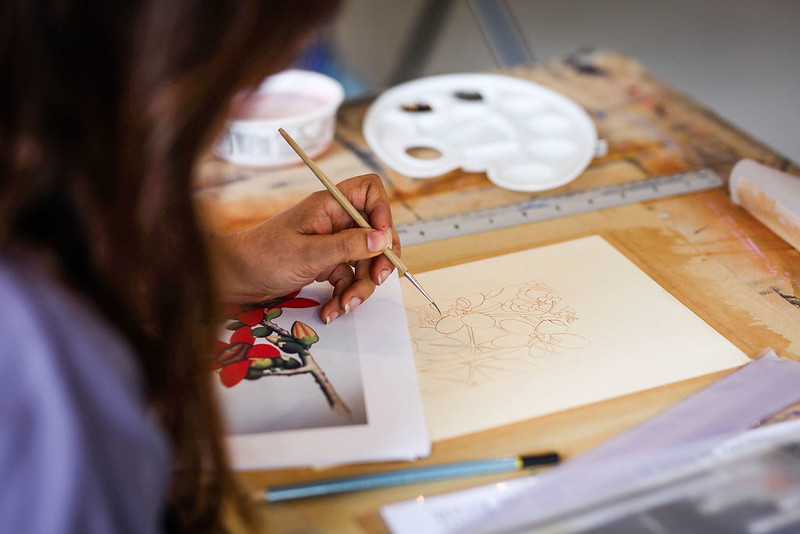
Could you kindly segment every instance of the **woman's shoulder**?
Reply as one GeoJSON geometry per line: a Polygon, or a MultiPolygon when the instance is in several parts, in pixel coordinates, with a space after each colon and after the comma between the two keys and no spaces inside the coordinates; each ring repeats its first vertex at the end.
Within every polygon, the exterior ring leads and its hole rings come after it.
{"type": "Polygon", "coordinates": [[[104,382],[113,381],[131,401],[143,407],[144,402],[138,369],[129,346],[110,324],[94,308],[91,303],[61,282],[53,269],[49,269],[45,260],[33,254],[16,252],[9,254],[0,254],[0,330],[0,370],[17,372],[16,382],[29,381],[46,384],[53,377],[63,380],[70,379],[96,386],[104,382]]]}
{"type": "Polygon", "coordinates": [[[87,301],[61,283],[41,261],[24,255],[0,253],[0,432],[0,479],[9,491],[0,492],[0,510],[5,510],[2,530],[13,525],[9,532],[108,531],[152,532],[158,523],[169,472],[168,451],[164,435],[149,418],[136,363],[128,344],[87,301]],[[38,513],[31,512],[30,502],[36,502],[38,513]]]}

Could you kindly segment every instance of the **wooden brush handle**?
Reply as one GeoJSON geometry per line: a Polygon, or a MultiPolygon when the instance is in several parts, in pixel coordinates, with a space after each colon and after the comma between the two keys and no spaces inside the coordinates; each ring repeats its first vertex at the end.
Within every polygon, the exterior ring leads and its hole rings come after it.
{"type": "MultiPolygon", "coordinates": [[[[279,132],[296,153],[297,153],[307,166],[359,226],[363,228],[372,228],[368,222],[346,197],[305,152],[283,128],[279,128],[279,132]]],[[[398,270],[398,275],[403,276],[409,270],[396,254],[390,248],[382,252],[398,270]]],[[[390,240],[393,237],[388,236],[390,240]]]]}

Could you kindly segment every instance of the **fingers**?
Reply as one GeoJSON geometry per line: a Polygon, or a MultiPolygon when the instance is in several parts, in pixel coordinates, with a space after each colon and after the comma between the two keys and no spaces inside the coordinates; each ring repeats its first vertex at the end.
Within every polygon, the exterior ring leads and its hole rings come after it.
{"type": "Polygon", "coordinates": [[[339,298],[340,304],[346,313],[348,313],[357,307],[373,294],[376,286],[369,276],[369,261],[361,261],[356,264],[355,269],[353,283],[347,288],[344,291],[339,298]]]}
{"type": "Polygon", "coordinates": [[[380,178],[375,174],[367,174],[342,181],[336,185],[358,210],[365,214],[366,218],[372,227],[386,232],[394,227],[392,219],[388,194],[380,178]]]}
{"type": "MultiPolygon", "coordinates": [[[[338,184],[340,190],[365,217],[373,228],[384,232],[389,238],[389,246],[399,256],[400,244],[398,235],[392,219],[388,195],[380,178],[373,173],[344,180],[338,184]]],[[[327,191],[321,191],[306,198],[295,211],[296,223],[302,234],[307,235],[337,234],[356,225],[351,217],[327,191]]],[[[359,238],[351,236],[347,239],[332,241],[312,252],[310,257],[318,269],[316,279],[326,280],[332,266],[341,262],[354,261],[376,256],[368,245],[366,252],[362,243],[357,242],[359,238]]],[[[394,271],[394,265],[387,259],[379,257],[373,260],[369,273],[373,283],[380,284],[394,271]]]]}
{"type": "Polygon", "coordinates": [[[374,292],[375,286],[384,282],[396,267],[382,254],[389,246],[399,255],[401,245],[392,219],[388,195],[379,177],[373,174],[351,178],[338,184],[339,189],[366,218],[372,228],[358,228],[351,217],[329,192],[321,191],[311,195],[293,207],[278,214],[257,228],[258,237],[266,239],[258,245],[270,253],[257,255],[262,261],[251,261],[247,270],[262,273],[253,276],[264,294],[283,294],[288,289],[300,287],[314,280],[321,281],[327,280],[334,286],[333,296],[319,311],[323,321],[329,322],[360,305],[374,292]],[[275,265],[264,273],[263,261],[275,265]]]}
{"type": "MultiPolygon", "coordinates": [[[[306,242],[303,248],[303,259],[308,265],[309,270],[315,273],[324,273],[333,265],[358,261],[372,258],[379,255],[388,248],[392,238],[383,232],[375,230],[355,228],[337,232],[332,234],[311,235],[304,238],[306,242]]],[[[386,263],[380,263],[382,269],[386,263]]]]}
{"type": "MultiPolygon", "coordinates": [[[[382,285],[388,277],[393,271],[395,267],[387,257],[382,255],[373,259],[370,266],[370,276],[376,285],[382,285]]],[[[401,252],[399,239],[397,235],[396,231],[392,230],[392,251],[399,257],[401,252]]]]}
{"type": "Polygon", "coordinates": [[[355,271],[349,264],[341,263],[331,273],[329,281],[333,287],[331,299],[320,308],[320,318],[327,324],[339,317],[352,311],[372,295],[376,287],[369,274],[371,263],[367,260],[356,262],[355,271]]]}
{"type": "MultiPolygon", "coordinates": [[[[383,231],[388,234],[394,232],[394,224],[392,218],[388,194],[380,178],[374,174],[368,174],[345,180],[337,184],[338,189],[343,193],[358,211],[362,213],[372,228],[383,231]]],[[[316,200],[325,203],[325,213],[329,219],[328,223],[332,227],[327,231],[332,232],[354,226],[352,218],[328,192],[320,192],[316,200]]],[[[324,221],[316,220],[318,225],[324,221]]]]}
{"type": "Polygon", "coordinates": [[[320,318],[327,324],[334,320],[346,312],[341,304],[340,297],[351,284],[355,276],[352,268],[346,263],[341,263],[332,270],[328,280],[333,287],[332,298],[320,308],[320,318]]]}
{"type": "MultiPolygon", "coordinates": [[[[356,208],[363,212],[373,228],[383,231],[387,236],[391,236],[391,248],[395,254],[400,255],[400,241],[392,219],[388,195],[380,178],[375,173],[352,178],[339,183],[337,187],[351,200],[356,208]]],[[[372,281],[378,285],[382,284],[395,268],[388,258],[381,256],[374,259],[370,267],[369,274],[372,281]]]]}

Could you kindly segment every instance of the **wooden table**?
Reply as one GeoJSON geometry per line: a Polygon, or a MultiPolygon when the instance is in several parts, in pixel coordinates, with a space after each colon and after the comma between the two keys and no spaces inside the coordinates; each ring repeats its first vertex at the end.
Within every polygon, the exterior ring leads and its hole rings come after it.
{"type": "MultiPolygon", "coordinates": [[[[418,272],[593,234],[600,234],[715,329],[753,358],[765,347],[773,347],[782,357],[800,360],[800,254],[731,201],[725,188],[684,196],[624,206],[405,248],[402,257],[413,271],[418,272]]],[[[509,73],[559,90],[581,104],[594,117],[600,137],[608,141],[608,156],[596,159],[578,179],[564,187],[536,195],[501,190],[481,175],[457,171],[433,180],[417,181],[383,168],[371,153],[361,134],[361,123],[369,102],[349,103],[340,112],[335,144],[318,162],[328,175],[339,179],[366,172],[377,172],[385,178],[398,223],[619,183],[698,168],[709,168],[726,179],[732,166],[744,156],[799,176],[800,168],[657,79],[631,58],[607,52],[586,52],[509,73]]],[[[719,373],[459,438],[434,443],[432,456],[417,463],[424,465],[526,451],[557,449],[567,456],[575,455],[642,421],[721,377],[719,373]]],[[[196,196],[208,228],[221,233],[254,225],[320,187],[317,180],[302,166],[278,172],[238,168],[209,156],[199,167],[196,196]]],[[[277,503],[262,507],[269,532],[382,532],[386,530],[377,512],[381,504],[454,490],[510,478],[505,474],[386,489],[300,502],[277,503]]],[[[327,470],[295,469],[246,473],[244,479],[254,487],[296,481],[397,468],[401,462],[331,468],[327,470]]]]}

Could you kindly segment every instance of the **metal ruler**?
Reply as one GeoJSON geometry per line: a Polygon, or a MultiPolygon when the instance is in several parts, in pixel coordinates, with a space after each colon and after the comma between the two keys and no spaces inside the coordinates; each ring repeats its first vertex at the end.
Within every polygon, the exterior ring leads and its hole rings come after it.
{"type": "Polygon", "coordinates": [[[645,180],[585,190],[556,196],[536,198],[517,203],[458,214],[400,224],[397,228],[401,242],[406,246],[513,226],[629,204],[653,200],[717,188],[724,185],[724,181],[712,171],[704,169],[690,171],[651,178],[645,180]]]}

